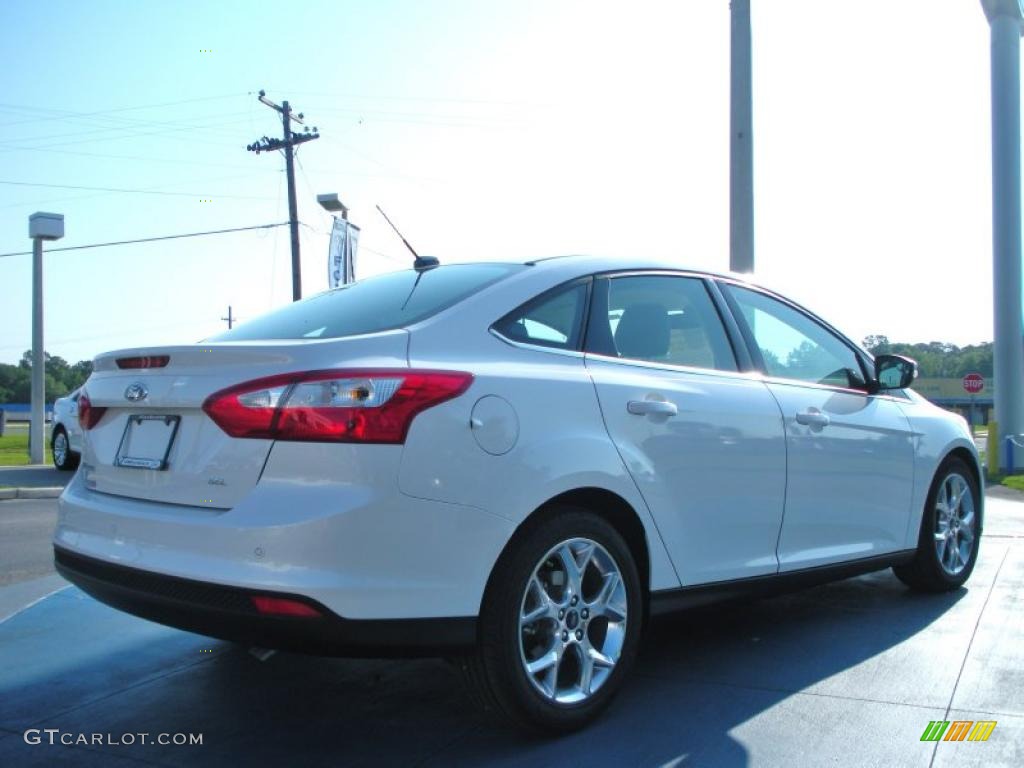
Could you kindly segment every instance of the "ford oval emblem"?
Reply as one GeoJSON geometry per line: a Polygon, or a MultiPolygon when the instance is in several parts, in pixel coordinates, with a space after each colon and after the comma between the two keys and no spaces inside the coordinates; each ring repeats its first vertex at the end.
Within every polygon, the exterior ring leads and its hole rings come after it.
{"type": "Polygon", "coordinates": [[[148,394],[147,388],[139,381],[128,386],[125,391],[124,395],[127,400],[134,402],[140,401],[146,398],[148,394]]]}

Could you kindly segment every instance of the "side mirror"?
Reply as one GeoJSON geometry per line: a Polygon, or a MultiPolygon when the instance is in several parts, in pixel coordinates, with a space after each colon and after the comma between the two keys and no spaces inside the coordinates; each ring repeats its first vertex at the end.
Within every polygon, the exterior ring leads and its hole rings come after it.
{"type": "Polygon", "coordinates": [[[874,361],[875,367],[875,377],[879,390],[903,389],[909,387],[918,375],[917,363],[912,359],[898,355],[883,354],[877,356],[874,361]]]}

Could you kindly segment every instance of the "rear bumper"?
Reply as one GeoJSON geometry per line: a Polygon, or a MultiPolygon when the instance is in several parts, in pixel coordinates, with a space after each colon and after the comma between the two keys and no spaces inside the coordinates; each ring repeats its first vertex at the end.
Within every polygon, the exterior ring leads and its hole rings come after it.
{"type": "Polygon", "coordinates": [[[448,655],[466,651],[474,645],[476,637],[476,617],[419,618],[415,619],[346,619],[309,597],[272,591],[247,589],[176,577],[116,564],[82,555],[55,545],[54,556],[56,569],[65,578],[99,601],[125,612],[169,626],[205,635],[255,646],[322,655],[382,657],[448,655]],[[267,595],[295,600],[313,608],[320,613],[320,617],[291,617],[269,616],[259,613],[250,598],[255,595],[267,595]]]}

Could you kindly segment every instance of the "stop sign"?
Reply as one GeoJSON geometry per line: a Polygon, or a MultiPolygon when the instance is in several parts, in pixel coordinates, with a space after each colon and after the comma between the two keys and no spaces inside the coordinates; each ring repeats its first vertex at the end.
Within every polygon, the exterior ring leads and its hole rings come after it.
{"type": "Polygon", "coordinates": [[[963,377],[962,384],[964,389],[967,393],[974,394],[980,393],[984,388],[984,379],[982,375],[978,373],[969,373],[963,377]]]}

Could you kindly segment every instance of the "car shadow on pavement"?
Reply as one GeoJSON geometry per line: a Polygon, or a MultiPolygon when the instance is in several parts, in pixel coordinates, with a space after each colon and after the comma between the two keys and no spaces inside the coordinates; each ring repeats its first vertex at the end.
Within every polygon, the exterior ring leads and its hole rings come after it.
{"type": "MultiPolygon", "coordinates": [[[[13,663],[0,670],[0,763],[11,765],[117,765],[123,756],[164,764],[217,765],[227,762],[250,765],[560,765],[687,765],[744,766],[749,763],[748,739],[791,739],[827,747],[830,730],[822,725],[845,708],[878,707],[883,726],[872,738],[916,741],[928,717],[925,708],[944,708],[965,651],[954,626],[971,590],[927,597],[910,593],[888,571],[767,600],[703,609],[651,622],[633,677],[605,715],[587,730],[557,739],[528,737],[494,724],[474,710],[452,665],[440,660],[351,660],[279,654],[262,663],[238,646],[166,628],[115,612],[71,588],[0,625],[0,649],[13,663]],[[22,735],[27,728],[56,728],[75,734],[202,733],[203,746],[29,746],[22,735]],[[911,727],[885,713],[905,702],[915,702],[911,727]]],[[[779,762],[799,755],[780,742],[779,762]]]]}

